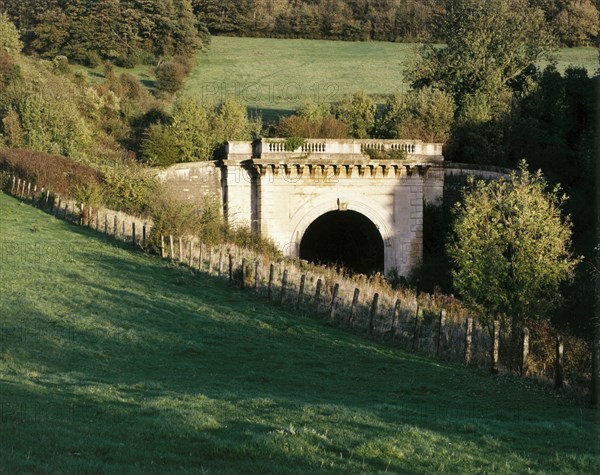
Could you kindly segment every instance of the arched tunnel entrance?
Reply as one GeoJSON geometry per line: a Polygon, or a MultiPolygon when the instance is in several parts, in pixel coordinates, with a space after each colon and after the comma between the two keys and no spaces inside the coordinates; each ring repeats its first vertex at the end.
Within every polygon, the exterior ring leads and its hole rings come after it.
{"type": "Polygon", "coordinates": [[[324,264],[340,265],[358,273],[370,274],[384,271],[384,243],[379,231],[373,222],[360,213],[352,211],[331,211],[320,216],[308,227],[301,240],[299,254],[301,258],[312,262],[324,264]]]}

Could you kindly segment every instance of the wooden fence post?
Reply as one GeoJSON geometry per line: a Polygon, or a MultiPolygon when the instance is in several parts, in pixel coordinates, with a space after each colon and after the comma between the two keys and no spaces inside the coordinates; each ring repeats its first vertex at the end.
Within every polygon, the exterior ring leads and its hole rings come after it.
{"type": "Polygon", "coordinates": [[[498,374],[498,368],[499,346],[499,334],[500,328],[499,321],[495,320],[493,323],[493,336],[491,358],[492,356],[492,363],[491,370],[492,374],[498,374]]]}
{"type": "Polygon", "coordinates": [[[319,311],[320,297],[322,285],[322,281],[319,277],[316,284],[315,297],[315,313],[317,313],[317,315],[319,311]]]}
{"type": "Polygon", "coordinates": [[[274,273],[274,266],[271,262],[269,270],[268,289],[268,300],[271,301],[272,299],[272,289],[274,273]]]}
{"type": "Polygon", "coordinates": [[[563,337],[559,334],[556,338],[556,348],[555,371],[554,377],[555,381],[555,386],[557,389],[563,386],[564,373],[563,358],[564,352],[564,348],[563,337]]]}
{"type": "Polygon", "coordinates": [[[257,258],[255,262],[254,277],[254,288],[255,292],[258,292],[259,290],[260,277],[259,273],[260,267],[260,263],[258,259],[257,258]]]}
{"type": "Polygon", "coordinates": [[[415,315],[415,322],[413,334],[412,349],[412,351],[417,351],[419,345],[420,327],[420,313],[422,313],[422,309],[418,303],[415,315]]]}
{"type": "Polygon", "coordinates": [[[333,288],[332,297],[329,313],[329,319],[332,320],[335,318],[335,314],[336,304],[337,299],[339,290],[339,285],[340,284],[336,283],[333,288]]]}
{"type": "Polygon", "coordinates": [[[95,229],[98,233],[100,224],[99,225],[100,220],[100,216],[99,209],[97,209],[96,212],[95,229]]]}
{"type": "Polygon", "coordinates": [[[372,335],[374,331],[374,321],[377,311],[379,297],[379,293],[375,293],[373,297],[373,299],[370,312],[369,321],[369,334],[372,335]]]}
{"type": "Polygon", "coordinates": [[[234,282],[233,281],[233,256],[230,251],[228,255],[228,278],[230,283],[234,282]]]}
{"type": "Polygon", "coordinates": [[[161,235],[160,254],[163,259],[165,258],[165,243],[164,236],[161,234],[161,235]]]}
{"type": "Polygon", "coordinates": [[[521,366],[521,376],[526,376],[528,371],[528,367],[529,345],[529,338],[530,336],[528,327],[524,327],[522,335],[522,343],[521,366]]]}
{"type": "Polygon", "coordinates": [[[14,174],[12,177],[12,183],[10,191],[11,194],[14,194],[15,185],[16,183],[16,178],[14,174]]]}
{"type": "Polygon", "coordinates": [[[132,244],[134,248],[135,248],[137,244],[136,237],[136,229],[135,222],[132,222],[132,244]]]}
{"type": "Polygon", "coordinates": [[[286,268],[283,273],[282,280],[282,285],[280,297],[280,304],[283,304],[285,300],[285,295],[287,286],[288,276],[288,271],[286,268]]]}
{"type": "Polygon", "coordinates": [[[178,240],[178,242],[179,248],[178,246],[179,261],[181,264],[184,260],[183,253],[183,241],[181,235],[178,240]]]}
{"type": "Polygon", "coordinates": [[[117,232],[118,226],[117,217],[118,216],[114,215],[113,224],[113,236],[116,240],[117,236],[117,232]]]}
{"type": "Polygon", "coordinates": [[[358,287],[354,289],[353,299],[351,305],[349,320],[348,322],[350,327],[352,327],[354,323],[358,301],[360,291],[358,287]]]}
{"type": "Polygon", "coordinates": [[[212,267],[212,260],[213,250],[212,246],[209,246],[208,253],[208,267],[207,269],[208,275],[211,275],[212,267]]]}
{"type": "Polygon", "coordinates": [[[27,194],[25,195],[25,199],[30,199],[31,195],[31,182],[28,182],[27,189],[27,194]]]}
{"type": "Polygon", "coordinates": [[[223,273],[223,247],[222,245],[218,247],[220,247],[218,265],[218,276],[221,277],[223,273]]]}
{"type": "Polygon", "coordinates": [[[465,348],[465,365],[470,366],[472,358],[472,345],[473,323],[473,319],[469,316],[466,321],[466,325],[465,348]]]}
{"type": "Polygon", "coordinates": [[[296,304],[296,308],[298,309],[302,306],[304,295],[304,291],[306,275],[302,273],[299,286],[297,301],[296,304]]]}
{"type": "Polygon", "coordinates": [[[147,227],[146,223],[144,223],[142,229],[142,248],[145,249],[146,249],[147,231],[147,227]]]}
{"type": "Polygon", "coordinates": [[[173,262],[174,262],[175,259],[174,246],[173,236],[169,234],[170,257],[173,262]]]}
{"type": "Polygon", "coordinates": [[[592,407],[600,410],[600,344],[599,340],[597,336],[595,336],[593,341],[591,350],[592,352],[592,362],[591,385],[591,389],[590,391],[592,407]]]}
{"type": "Polygon", "coordinates": [[[193,265],[193,247],[194,243],[193,239],[190,239],[189,250],[189,259],[188,264],[191,269],[193,265]]]}
{"type": "Polygon", "coordinates": [[[247,265],[245,256],[242,259],[242,277],[241,288],[244,289],[245,289],[247,273],[246,270],[246,265],[247,265]]]}
{"type": "Polygon", "coordinates": [[[440,356],[441,344],[442,343],[441,338],[443,333],[443,329],[445,324],[446,315],[446,311],[447,310],[444,309],[440,310],[437,336],[436,349],[436,356],[438,357],[440,356]]]}
{"type": "Polygon", "coordinates": [[[392,321],[390,331],[394,337],[396,336],[397,332],[397,327],[400,313],[401,301],[400,299],[396,299],[395,305],[393,311],[392,317],[392,321]]]}

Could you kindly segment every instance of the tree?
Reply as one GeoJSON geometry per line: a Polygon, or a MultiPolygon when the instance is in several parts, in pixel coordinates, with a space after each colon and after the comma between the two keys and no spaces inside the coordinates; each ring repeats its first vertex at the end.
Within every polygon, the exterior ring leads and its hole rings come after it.
{"type": "Polygon", "coordinates": [[[444,48],[431,44],[423,47],[418,58],[407,66],[406,77],[414,87],[434,86],[453,95],[460,108],[465,97],[480,92],[493,95],[506,88],[547,53],[553,44],[553,37],[549,32],[543,11],[530,6],[529,0],[448,0],[446,14],[436,17],[436,36],[445,40],[448,46],[444,48]]]}
{"type": "Polygon", "coordinates": [[[13,55],[21,52],[22,46],[19,36],[18,30],[10,20],[6,13],[0,13],[0,49],[13,55]]]}
{"type": "Polygon", "coordinates": [[[387,99],[379,126],[379,134],[385,138],[398,139],[404,138],[419,139],[431,142],[446,142],[449,137],[456,107],[452,98],[449,94],[430,88],[425,88],[418,90],[412,90],[405,94],[398,92],[387,99]]]}
{"type": "Polygon", "coordinates": [[[569,46],[573,46],[588,45],[592,39],[597,35],[600,30],[600,14],[594,4],[589,0],[570,0],[558,14],[553,22],[561,42],[569,46]]]}
{"type": "Polygon", "coordinates": [[[457,203],[454,209],[455,217],[451,238],[448,244],[448,252],[455,267],[452,273],[454,286],[468,305],[481,314],[484,323],[490,324],[491,319],[499,319],[516,329],[528,319],[548,318],[550,309],[560,302],[560,285],[571,280],[580,258],[573,256],[570,250],[571,240],[571,222],[569,217],[562,217],[561,208],[566,199],[557,186],[549,193],[546,180],[539,171],[532,175],[527,170],[526,165],[523,161],[519,171],[511,173],[510,178],[489,182],[471,180],[462,202],[457,203]]]}
{"type": "Polygon", "coordinates": [[[344,122],[348,127],[351,136],[355,138],[369,138],[375,126],[376,106],[373,100],[363,91],[359,91],[351,95],[346,95],[336,109],[336,117],[344,122]]]}

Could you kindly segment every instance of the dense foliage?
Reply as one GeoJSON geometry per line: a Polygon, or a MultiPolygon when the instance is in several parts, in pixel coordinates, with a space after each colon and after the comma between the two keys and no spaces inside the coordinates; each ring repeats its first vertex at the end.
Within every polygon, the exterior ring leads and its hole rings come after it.
{"type": "MultiPolygon", "coordinates": [[[[234,0],[193,0],[193,7],[198,19],[205,23],[212,33],[245,36],[264,36],[353,40],[416,41],[434,39],[443,41],[449,39],[431,26],[432,20],[448,11],[448,2],[441,0],[309,0],[281,0],[276,2],[269,0],[239,1],[234,0]]],[[[570,46],[588,44],[598,33],[600,25],[598,10],[600,2],[589,0],[531,0],[532,4],[540,8],[544,14],[544,20],[550,29],[556,32],[563,43],[570,46]]]]}
{"type": "Polygon", "coordinates": [[[104,180],[102,173],[88,166],[74,162],[62,156],[54,155],[22,149],[0,149],[0,170],[18,176],[23,179],[51,190],[55,193],[65,196],[75,193],[76,189],[86,184],[92,184],[101,185],[104,180]]]}
{"type": "Polygon", "coordinates": [[[201,46],[209,41],[208,33],[202,24],[198,22],[193,12],[190,0],[121,0],[100,0],[96,1],[78,0],[0,0],[0,11],[6,11],[21,33],[27,52],[36,53],[43,57],[52,58],[59,54],[67,56],[70,61],[96,66],[101,59],[108,59],[124,66],[132,66],[139,63],[154,64],[157,57],[177,55],[190,56],[201,46]]]}
{"type": "Polygon", "coordinates": [[[449,253],[455,265],[453,272],[454,284],[463,299],[489,321],[494,318],[508,317],[514,322],[523,322],[527,319],[548,318],[548,311],[560,301],[560,284],[573,278],[578,259],[573,257],[571,251],[571,219],[562,217],[561,209],[566,197],[560,193],[560,189],[547,190],[547,183],[539,171],[531,175],[523,164],[518,172],[513,172],[509,179],[502,179],[490,182],[472,181],[463,198],[455,207],[456,219],[453,225],[452,239],[449,245],[449,253]]]}

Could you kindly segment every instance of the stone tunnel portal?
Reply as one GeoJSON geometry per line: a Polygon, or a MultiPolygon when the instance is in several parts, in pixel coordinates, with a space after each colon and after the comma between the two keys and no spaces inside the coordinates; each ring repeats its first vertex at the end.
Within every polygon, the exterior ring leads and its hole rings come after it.
{"type": "Polygon", "coordinates": [[[371,274],[384,271],[384,243],[381,235],[374,223],[362,214],[354,211],[331,211],[324,214],[311,223],[301,239],[299,252],[300,258],[316,263],[338,265],[358,273],[371,274]]]}

